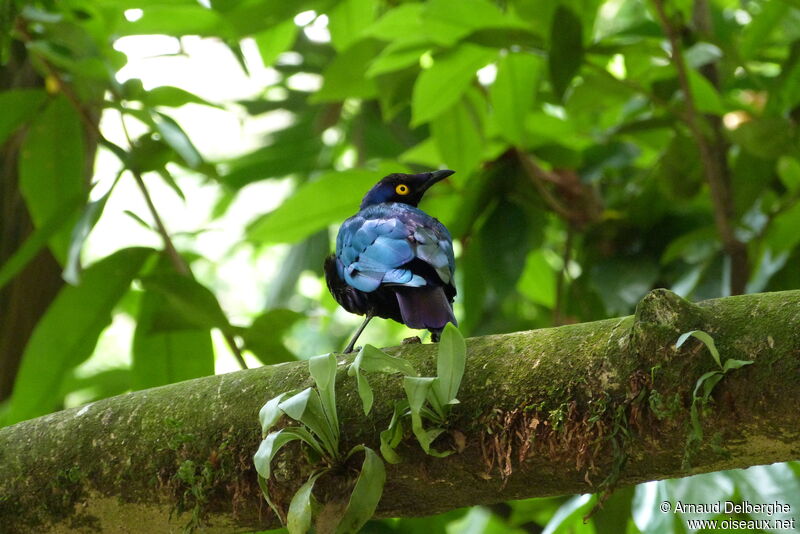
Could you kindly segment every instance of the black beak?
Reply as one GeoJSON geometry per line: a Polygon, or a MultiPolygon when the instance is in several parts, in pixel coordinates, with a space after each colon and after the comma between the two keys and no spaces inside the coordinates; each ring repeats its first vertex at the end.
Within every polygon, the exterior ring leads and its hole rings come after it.
{"type": "Polygon", "coordinates": [[[452,170],[446,169],[427,173],[421,176],[426,176],[425,181],[422,186],[419,190],[419,193],[423,193],[432,186],[438,182],[446,178],[455,173],[456,172],[452,170]]]}

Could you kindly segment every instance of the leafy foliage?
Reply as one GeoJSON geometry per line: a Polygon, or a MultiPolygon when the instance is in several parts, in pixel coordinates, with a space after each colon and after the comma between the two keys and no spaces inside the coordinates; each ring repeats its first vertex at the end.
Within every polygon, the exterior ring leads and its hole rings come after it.
{"type": "Polygon", "coordinates": [[[381,433],[381,452],[388,463],[400,463],[400,458],[394,450],[403,438],[402,419],[411,417],[411,429],[422,449],[428,454],[439,457],[446,457],[454,451],[438,452],[430,446],[444,431],[451,406],[458,403],[457,395],[465,368],[466,348],[464,338],[456,327],[449,322],[443,330],[438,348],[436,377],[421,377],[409,362],[389,355],[370,345],[365,345],[349,368],[348,374],[356,377],[358,393],[363,405],[365,416],[370,413],[374,396],[364,372],[404,373],[403,382],[406,398],[395,403],[393,415],[388,428],[381,433]],[[434,424],[434,428],[424,429],[424,419],[434,424]]]}
{"type": "MultiPolygon", "coordinates": [[[[10,399],[0,399],[0,422],[7,424],[102,396],[212,373],[222,367],[229,350],[215,341],[221,334],[252,362],[276,363],[342,346],[353,324],[326,293],[320,274],[332,226],[354,212],[365,188],[385,173],[447,166],[459,172],[427,195],[423,208],[443,221],[453,233],[458,257],[456,311],[465,336],[504,332],[627,315],[649,288],[666,287],[695,301],[739,292],[799,288],[800,232],[800,8],[795,1],[696,2],[479,0],[379,1],[356,0],[211,2],[120,0],[52,2],[0,2],[0,123],[3,241],[0,245],[0,315],[13,317],[38,289],[31,287],[12,305],[7,296],[31,261],[47,247],[64,270],[65,285],[30,336],[10,341],[25,347],[21,362],[4,360],[0,370],[16,383],[10,399]],[[129,42],[163,42],[164,61],[188,56],[198,36],[224,50],[226,61],[202,64],[210,76],[199,84],[145,80],[129,42]],[[265,132],[237,152],[219,154],[199,140],[216,126],[208,112],[265,132]],[[230,72],[244,73],[254,91],[227,98],[206,87],[227,79],[230,72]],[[214,203],[203,221],[188,217],[170,194],[201,211],[200,191],[213,191],[214,203]],[[225,232],[225,247],[206,247],[215,225],[234,217],[247,227],[225,232]],[[714,155],[723,191],[712,188],[706,144],[714,155]],[[135,203],[143,188],[151,192],[152,205],[135,203]],[[126,210],[132,218],[116,225],[113,217],[126,210]],[[129,329],[120,342],[116,330],[126,323],[129,329]],[[250,265],[247,277],[230,266],[250,265]],[[257,196],[258,210],[242,207],[257,196]],[[102,139],[94,125],[102,114],[102,139]]],[[[582,500],[547,499],[512,504],[509,518],[479,507],[427,520],[425,531],[444,531],[447,525],[483,525],[487,532],[553,521],[551,530],[602,531],[602,523],[646,531],[683,532],[686,524],[655,525],[654,503],[715,485],[753,496],[749,475],[718,474],[688,481],[664,481],[617,499],[618,516],[597,514],[586,526],[579,521],[582,500]]],[[[401,434],[403,413],[417,411],[421,420],[450,405],[444,384],[409,375],[414,404],[398,406],[381,448],[387,461],[401,434]]],[[[330,394],[320,390],[294,413],[330,425],[330,394]]],[[[354,371],[365,410],[369,411],[367,374],[394,365],[365,356],[354,371]]],[[[398,325],[373,323],[367,333],[375,345],[395,344],[406,332],[398,325]]],[[[325,437],[308,432],[323,454],[335,451],[333,429],[325,437]]],[[[695,395],[700,400],[726,370],[722,367],[703,381],[695,395]]],[[[797,479],[785,465],[774,478],[789,488],[797,479]]],[[[300,499],[292,516],[304,521],[308,501],[300,499]]],[[[398,522],[397,530],[421,528],[410,520],[398,522]]],[[[285,428],[281,440],[302,438],[285,428]]]]}
{"type": "Polygon", "coordinates": [[[264,438],[254,456],[254,462],[265,499],[279,517],[284,517],[282,510],[272,501],[268,485],[271,474],[272,461],[283,446],[294,441],[305,443],[318,455],[320,465],[316,466],[305,483],[296,491],[289,505],[285,523],[291,534],[304,534],[310,530],[314,513],[313,489],[317,479],[340,467],[355,454],[364,453],[364,460],[347,503],[340,513],[331,518],[329,513],[324,519],[327,528],[341,534],[356,533],[372,517],[382,494],[385,480],[385,470],[383,462],[373,450],[363,445],[354,446],[346,455],[340,454],[339,443],[340,432],[335,397],[337,359],[331,354],[309,358],[309,372],[317,388],[308,388],[296,394],[283,393],[269,400],[261,409],[259,417],[264,438]],[[286,415],[300,424],[269,432],[282,416],[286,415]]]}

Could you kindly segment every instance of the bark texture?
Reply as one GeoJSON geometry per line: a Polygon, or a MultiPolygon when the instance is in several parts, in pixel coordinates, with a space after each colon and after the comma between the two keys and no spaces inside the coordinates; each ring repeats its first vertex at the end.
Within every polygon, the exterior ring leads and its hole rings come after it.
{"type": "MultiPolygon", "coordinates": [[[[692,304],[663,289],[645,296],[634,316],[554,328],[469,339],[466,371],[448,432],[435,443],[439,450],[450,447],[462,450],[444,459],[425,456],[410,437],[399,448],[404,463],[388,467],[387,482],[378,512],[380,517],[429,515],[458,507],[531,497],[597,491],[613,486],[800,458],[800,388],[796,387],[800,371],[800,291],[738,296],[692,304]],[[692,339],[679,350],[673,347],[680,333],[699,328],[713,335],[723,358],[751,360],[755,363],[729,373],[720,381],[702,412],[703,440],[687,445],[692,390],[701,374],[719,368],[701,342],[692,339]]],[[[304,361],[209,377],[120,396],[0,429],[0,524],[3,532],[165,532],[195,526],[220,533],[278,527],[278,520],[262,501],[251,460],[260,440],[257,413],[266,400],[284,391],[311,385],[304,361]]],[[[362,442],[377,449],[379,432],[386,427],[394,400],[403,397],[399,375],[369,374],[376,396],[372,416],[364,417],[353,379],[345,373],[350,358],[342,358],[337,383],[337,400],[345,448],[362,442]]],[[[275,459],[275,478],[269,482],[276,502],[285,507],[309,470],[308,458],[290,445],[275,459]]],[[[407,346],[388,349],[432,375],[435,345],[407,346]]],[[[321,480],[320,500],[336,497],[343,480],[321,480]]]]}

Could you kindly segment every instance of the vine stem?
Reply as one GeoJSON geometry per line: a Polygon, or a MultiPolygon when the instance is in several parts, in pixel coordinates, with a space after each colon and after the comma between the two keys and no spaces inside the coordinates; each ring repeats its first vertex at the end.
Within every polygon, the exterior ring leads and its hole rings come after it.
{"type": "Polygon", "coordinates": [[[652,0],[660,24],[670,44],[670,59],[676,70],[679,84],[684,95],[685,105],[685,122],[697,144],[703,169],[710,189],[714,219],[726,252],[730,258],[732,267],[730,287],[731,295],[744,293],[749,273],[748,261],[746,245],[736,238],[732,222],[733,212],[729,181],[725,167],[724,153],[720,154],[721,148],[713,145],[703,130],[705,125],[696,105],[690,83],[688,70],[683,53],[679,35],[666,12],[663,0],[652,0]]]}

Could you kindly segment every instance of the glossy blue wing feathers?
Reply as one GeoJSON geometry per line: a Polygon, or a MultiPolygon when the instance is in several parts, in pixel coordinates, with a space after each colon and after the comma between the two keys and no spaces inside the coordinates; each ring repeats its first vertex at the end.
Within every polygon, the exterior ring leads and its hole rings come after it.
{"type": "Polygon", "coordinates": [[[444,284],[452,284],[454,261],[451,238],[447,230],[440,222],[414,207],[403,204],[390,203],[368,207],[346,221],[342,226],[337,237],[336,259],[338,273],[350,286],[365,292],[372,292],[383,284],[411,287],[421,287],[429,284],[425,277],[405,267],[416,258],[430,265],[444,284]]]}

